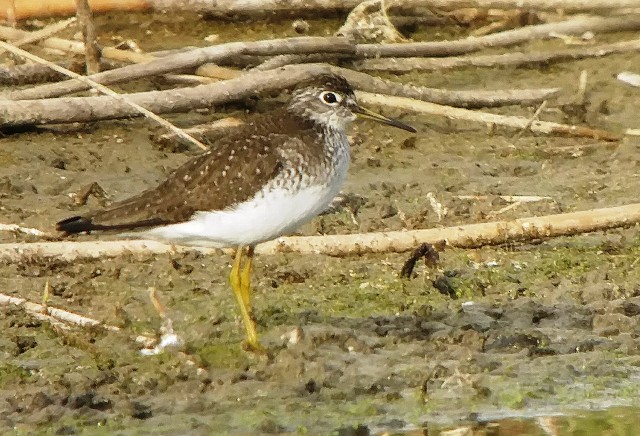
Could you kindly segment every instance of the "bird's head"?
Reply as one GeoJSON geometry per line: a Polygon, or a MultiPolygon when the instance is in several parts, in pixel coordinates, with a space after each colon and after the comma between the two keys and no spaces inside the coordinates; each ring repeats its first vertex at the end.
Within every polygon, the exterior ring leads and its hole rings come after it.
{"type": "Polygon", "coordinates": [[[301,116],[310,119],[323,126],[339,130],[345,130],[347,125],[358,117],[370,119],[414,133],[415,129],[399,121],[385,117],[360,106],[357,102],[353,89],[346,79],[333,73],[316,77],[304,82],[300,83],[293,93],[289,105],[289,109],[301,116]]]}

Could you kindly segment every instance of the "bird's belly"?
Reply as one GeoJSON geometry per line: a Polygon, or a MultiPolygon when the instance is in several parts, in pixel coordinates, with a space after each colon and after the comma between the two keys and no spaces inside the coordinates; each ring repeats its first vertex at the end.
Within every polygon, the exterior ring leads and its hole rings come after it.
{"type": "Polygon", "coordinates": [[[234,209],[219,211],[199,211],[187,222],[160,227],[147,231],[144,236],[160,239],[179,244],[212,246],[219,247],[257,244],[277,237],[290,232],[310,220],[325,209],[339,191],[341,183],[327,185],[313,185],[293,191],[280,188],[272,189],[238,205],[234,209]]]}

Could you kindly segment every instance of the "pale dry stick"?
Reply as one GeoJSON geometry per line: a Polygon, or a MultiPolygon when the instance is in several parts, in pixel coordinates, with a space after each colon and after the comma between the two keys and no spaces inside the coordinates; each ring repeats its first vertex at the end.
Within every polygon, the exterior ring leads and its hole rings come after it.
{"type": "Polygon", "coordinates": [[[579,77],[579,83],[578,90],[575,101],[577,105],[582,105],[586,103],[586,94],[587,86],[588,74],[587,70],[582,70],[579,77]]]}
{"type": "Polygon", "coordinates": [[[77,10],[76,13],[83,37],[85,49],[85,57],[86,71],[87,75],[99,73],[100,55],[96,37],[95,27],[93,21],[93,14],[90,6],[88,0],[75,0],[77,10]]]}
{"type": "Polygon", "coordinates": [[[557,50],[551,50],[540,52],[512,52],[494,55],[485,55],[463,56],[440,58],[389,58],[367,59],[355,63],[356,69],[366,71],[384,71],[398,73],[405,73],[418,70],[423,71],[436,71],[467,67],[483,67],[492,68],[498,66],[516,66],[574,60],[631,52],[640,51],[640,39],[625,41],[589,47],[557,50]]]}
{"type": "MultiPolygon", "coordinates": [[[[83,327],[98,327],[108,331],[120,333],[122,329],[82,315],[62,309],[31,302],[23,298],[15,297],[0,293],[0,305],[5,306],[17,306],[22,308],[31,315],[38,319],[49,322],[59,327],[68,328],[67,323],[83,327]]],[[[155,343],[155,339],[140,335],[135,338],[136,342],[145,346],[155,343]]]]}
{"type": "Polygon", "coordinates": [[[47,234],[39,229],[23,227],[15,224],[0,224],[0,231],[12,232],[19,233],[36,236],[47,236],[47,234]]]}
{"type": "Polygon", "coordinates": [[[526,131],[530,130],[531,126],[532,125],[534,121],[538,121],[540,113],[546,108],[547,102],[545,99],[538,107],[534,112],[533,114],[529,119],[526,125],[521,129],[520,129],[514,137],[514,139],[519,139],[526,131]]]}
{"type": "Polygon", "coordinates": [[[496,211],[492,212],[490,212],[487,216],[491,218],[504,213],[508,211],[513,210],[519,207],[519,206],[523,204],[522,202],[513,202],[503,207],[496,211]]]}
{"type": "Polygon", "coordinates": [[[0,294],[0,305],[5,306],[16,306],[21,307],[29,313],[39,319],[47,321],[52,319],[58,322],[62,321],[82,327],[99,327],[112,332],[117,332],[121,331],[120,327],[113,326],[85,316],[72,312],[66,310],[31,302],[23,298],[10,296],[5,294],[0,294]]]}
{"type": "MultiPolygon", "coordinates": [[[[530,120],[522,117],[500,115],[496,114],[451,107],[400,97],[395,97],[364,92],[356,92],[358,100],[366,105],[382,106],[386,108],[392,107],[421,113],[442,116],[450,119],[471,121],[520,129],[526,128],[530,120]]],[[[536,133],[594,138],[606,141],[619,141],[619,136],[607,131],[585,127],[542,121],[533,121],[529,126],[529,130],[536,133]]]]}
{"type": "MultiPolygon", "coordinates": [[[[357,234],[296,237],[284,237],[256,246],[256,253],[265,255],[286,252],[294,252],[304,254],[323,254],[333,256],[359,255],[369,253],[407,252],[424,243],[437,244],[444,242],[450,247],[475,248],[487,245],[496,245],[520,241],[524,242],[563,236],[568,236],[630,226],[640,223],[640,203],[621,206],[503,221],[460,225],[450,227],[405,231],[378,232],[357,234]]],[[[67,240],[60,242],[45,242],[0,244],[0,258],[9,261],[17,261],[24,258],[55,258],[68,261],[80,258],[102,258],[118,256],[129,253],[147,254],[159,254],[194,251],[207,255],[219,254],[221,250],[201,247],[180,247],[147,240],[95,241],[77,242],[67,240]]]]}
{"type": "Polygon", "coordinates": [[[4,49],[38,63],[45,64],[54,70],[82,82],[116,100],[133,108],[141,114],[157,123],[168,130],[174,133],[181,139],[197,146],[204,150],[209,148],[177,127],[145,108],[131,101],[126,95],[122,95],[117,93],[103,85],[96,83],[85,77],[66,69],[46,60],[21,49],[14,47],[6,42],[0,41],[0,48],[4,49]]]}
{"type": "MultiPolygon", "coordinates": [[[[517,202],[526,203],[544,201],[553,201],[553,198],[548,196],[522,195],[498,195],[497,197],[504,201],[511,202],[517,202]]],[[[484,195],[457,195],[452,198],[455,198],[461,200],[480,201],[489,200],[493,197],[484,195]]]]}
{"type": "MultiPolygon", "coordinates": [[[[199,108],[207,108],[250,97],[254,97],[266,92],[271,92],[293,87],[301,81],[318,75],[332,72],[343,75],[358,89],[385,92],[394,95],[402,95],[420,99],[427,99],[457,106],[478,107],[498,106],[508,104],[529,104],[549,98],[559,92],[559,88],[519,90],[499,90],[491,91],[481,90],[453,91],[413,86],[375,78],[366,74],[327,65],[306,64],[288,66],[275,70],[250,72],[239,78],[195,87],[138,93],[126,95],[129,100],[158,114],[174,112],[182,112],[199,108]]],[[[11,126],[82,122],[119,118],[126,118],[140,116],[138,112],[128,105],[103,96],[92,97],[71,97],[52,99],[16,101],[0,100],[0,126],[11,126]]]]}
{"type": "Polygon", "coordinates": [[[197,75],[183,74],[167,74],[159,77],[165,83],[185,85],[189,85],[191,86],[205,84],[214,83],[220,80],[209,77],[206,77],[197,75]]]}
{"type": "Polygon", "coordinates": [[[48,38],[52,35],[61,31],[65,29],[75,22],[77,21],[76,17],[71,17],[71,18],[53,23],[37,31],[31,32],[25,32],[23,37],[13,42],[13,45],[17,47],[28,44],[34,43],[48,38]]]}
{"type": "MultiPolygon", "coordinates": [[[[225,117],[227,118],[220,119],[210,123],[200,124],[184,129],[184,131],[190,135],[200,139],[215,132],[225,131],[239,126],[244,125],[244,121],[238,118],[232,117],[225,117]]],[[[170,132],[156,135],[152,138],[155,142],[166,145],[173,144],[178,140],[176,135],[170,132]]]]}
{"type": "MultiPolygon", "coordinates": [[[[206,47],[166,56],[143,64],[135,64],[89,76],[92,81],[104,84],[109,84],[169,73],[188,68],[194,68],[204,64],[218,61],[231,57],[243,54],[256,55],[273,55],[294,53],[306,53],[310,51],[330,53],[353,53],[356,47],[345,38],[300,37],[249,42],[235,42],[206,47]]],[[[6,94],[4,98],[16,100],[23,100],[43,98],[50,98],[77,92],[88,89],[87,83],[72,80],[52,84],[48,84],[6,94]]]]}

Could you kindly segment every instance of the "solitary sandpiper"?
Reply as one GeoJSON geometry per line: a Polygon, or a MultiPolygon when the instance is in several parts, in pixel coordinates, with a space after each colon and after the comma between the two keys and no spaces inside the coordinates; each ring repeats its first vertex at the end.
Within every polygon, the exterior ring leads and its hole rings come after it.
{"type": "Polygon", "coordinates": [[[57,229],[68,234],[98,230],[103,231],[135,232],[136,236],[160,240],[174,244],[238,248],[230,275],[230,283],[238,303],[246,332],[246,347],[252,350],[262,350],[257,334],[250,303],[250,275],[255,245],[292,231],[324,210],[338,193],[346,176],[350,158],[350,150],[346,130],[348,124],[358,116],[371,119],[415,133],[412,127],[369,111],[358,105],[352,88],[343,77],[327,74],[303,82],[293,91],[290,101],[284,107],[265,114],[257,114],[247,119],[242,128],[214,144],[211,149],[192,159],[170,174],[163,183],[138,195],[114,204],[106,209],[66,219],[57,223],[57,229]]]}

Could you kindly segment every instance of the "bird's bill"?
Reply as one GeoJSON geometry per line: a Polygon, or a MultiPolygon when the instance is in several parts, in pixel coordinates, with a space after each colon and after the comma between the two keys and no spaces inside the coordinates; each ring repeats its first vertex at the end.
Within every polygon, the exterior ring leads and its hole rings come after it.
{"type": "Polygon", "coordinates": [[[369,119],[391,126],[405,130],[412,133],[416,133],[416,130],[412,127],[394,119],[388,118],[382,115],[376,113],[360,106],[357,106],[351,110],[360,118],[369,119]]]}

